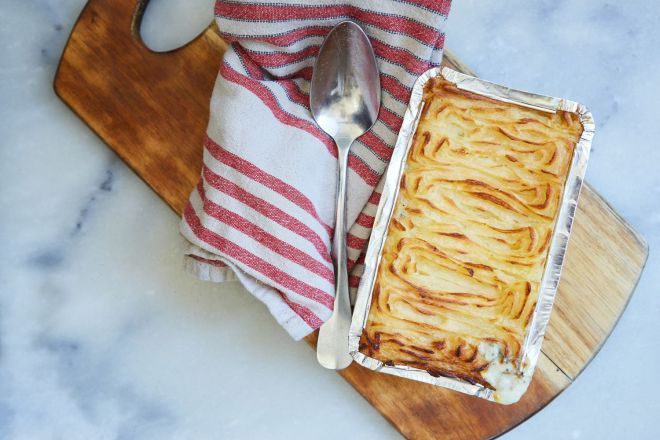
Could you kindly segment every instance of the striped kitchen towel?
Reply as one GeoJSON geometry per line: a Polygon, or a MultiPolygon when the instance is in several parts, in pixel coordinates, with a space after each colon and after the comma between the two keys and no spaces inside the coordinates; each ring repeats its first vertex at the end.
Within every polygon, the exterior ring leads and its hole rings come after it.
{"type": "Polygon", "coordinates": [[[334,293],[334,275],[330,249],[333,230],[337,168],[335,143],[313,122],[309,108],[309,83],[315,58],[321,43],[332,27],[344,20],[353,20],[362,26],[372,42],[381,71],[382,103],[378,121],[370,131],[353,144],[349,161],[348,190],[348,249],[351,287],[356,289],[361,273],[361,254],[368,240],[380,194],[378,185],[392,152],[414,82],[422,72],[440,63],[444,41],[444,27],[451,0],[220,0],[215,5],[216,21],[221,34],[231,45],[224,56],[212,96],[201,178],[186,207],[180,229],[189,244],[186,250],[186,266],[201,278],[214,281],[239,280],[250,292],[264,303],[278,322],[297,340],[318,328],[331,315],[334,293]]]}

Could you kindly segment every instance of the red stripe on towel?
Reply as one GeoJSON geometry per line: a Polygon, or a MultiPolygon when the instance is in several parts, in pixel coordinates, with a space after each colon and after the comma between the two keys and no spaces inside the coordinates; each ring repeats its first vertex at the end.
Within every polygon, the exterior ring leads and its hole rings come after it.
{"type": "Polygon", "coordinates": [[[304,282],[290,275],[244,248],[233,242],[204,227],[190,203],[186,207],[184,213],[184,218],[190,228],[197,238],[221,252],[231,256],[233,260],[237,261],[287,289],[306,298],[319,303],[331,310],[333,309],[334,299],[331,295],[304,282]]]}

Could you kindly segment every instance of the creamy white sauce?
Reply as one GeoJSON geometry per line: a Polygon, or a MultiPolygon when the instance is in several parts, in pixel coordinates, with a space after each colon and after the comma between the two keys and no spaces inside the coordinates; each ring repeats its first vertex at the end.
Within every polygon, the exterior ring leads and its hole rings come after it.
{"type": "Polygon", "coordinates": [[[496,402],[504,404],[511,404],[517,402],[526,391],[531,381],[531,372],[524,362],[522,371],[518,370],[510,360],[504,358],[498,345],[490,343],[480,343],[478,349],[479,352],[490,364],[487,369],[481,372],[482,377],[492,385],[495,389],[493,394],[493,398],[496,402]]]}

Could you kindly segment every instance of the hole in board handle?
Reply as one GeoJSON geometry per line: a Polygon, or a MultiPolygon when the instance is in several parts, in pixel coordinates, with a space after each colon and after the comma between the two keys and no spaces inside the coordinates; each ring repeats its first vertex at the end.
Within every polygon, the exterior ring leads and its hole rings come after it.
{"type": "Polygon", "coordinates": [[[205,30],[213,21],[215,0],[148,0],[143,13],[139,28],[140,37],[145,45],[151,50],[157,52],[167,52],[180,48],[193,40],[205,30]]]}

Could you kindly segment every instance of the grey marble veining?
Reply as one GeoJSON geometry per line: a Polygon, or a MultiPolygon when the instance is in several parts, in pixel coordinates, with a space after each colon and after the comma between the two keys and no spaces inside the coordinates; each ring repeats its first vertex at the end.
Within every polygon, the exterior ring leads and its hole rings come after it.
{"type": "MultiPolygon", "coordinates": [[[[196,281],[181,271],[176,217],[52,92],[52,81],[59,56],[84,0],[6,0],[0,3],[0,352],[0,439],[331,438],[343,437],[398,438],[398,434],[336,374],[320,369],[306,344],[292,342],[261,305],[236,284],[217,286],[196,281]]],[[[660,8],[656,2],[554,1],[498,1],[454,0],[446,43],[484,78],[541,93],[567,97],[589,105],[599,125],[587,178],[648,240],[653,250],[644,276],[624,316],[601,352],[574,384],[543,411],[504,437],[508,439],[652,439],[660,437],[658,383],[650,380],[649,367],[660,363],[659,259],[653,251],[660,243],[660,124],[656,121],[660,90],[657,84],[660,8]]],[[[145,37],[154,48],[166,49],[197,33],[209,19],[211,0],[179,0],[156,0],[145,25],[145,37]]]]}

